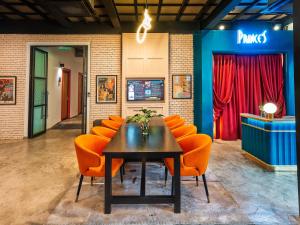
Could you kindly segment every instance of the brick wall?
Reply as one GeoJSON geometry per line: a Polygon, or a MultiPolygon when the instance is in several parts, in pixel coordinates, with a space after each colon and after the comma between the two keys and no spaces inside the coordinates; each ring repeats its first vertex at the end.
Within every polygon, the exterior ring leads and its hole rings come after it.
{"type": "MultiPolygon", "coordinates": [[[[91,125],[93,120],[104,118],[111,114],[120,114],[121,110],[120,86],[121,78],[121,35],[4,35],[0,34],[0,76],[17,76],[17,105],[0,105],[0,139],[20,139],[24,137],[25,109],[26,99],[29,96],[25,96],[27,67],[28,60],[27,55],[27,42],[67,42],[69,43],[89,42],[91,50],[90,65],[90,117],[89,124],[91,125]],[[96,75],[117,75],[117,104],[96,104],[96,75]]],[[[193,35],[170,35],[170,81],[172,74],[185,73],[193,74],[193,35]]],[[[171,83],[169,89],[170,99],[170,114],[179,114],[186,119],[188,123],[193,123],[193,100],[172,100],[171,83]]]]}
{"type": "Polygon", "coordinates": [[[169,89],[169,114],[178,114],[185,119],[187,123],[193,123],[194,118],[193,109],[193,99],[172,99],[172,74],[188,74],[192,75],[192,82],[193,80],[193,34],[170,34],[170,53],[169,58],[170,62],[169,77],[170,84],[169,89]]]}
{"type": "Polygon", "coordinates": [[[5,76],[9,75],[13,76],[17,76],[17,104],[9,106],[7,105],[0,105],[0,139],[19,139],[23,138],[24,134],[25,99],[28,98],[25,93],[27,66],[27,43],[30,42],[83,42],[90,42],[91,51],[90,74],[90,90],[91,94],[90,103],[90,125],[94,119],[105,118],[110,114],[120,114],[120,97],[119,93],[120,87],[121,63],[121,35],[0,35],[0,76],[5,76]],[[118,100],[117,104],[96,104],[95,90],[96,80],[96,75],[117,75],[118,79],[118,100]]]}

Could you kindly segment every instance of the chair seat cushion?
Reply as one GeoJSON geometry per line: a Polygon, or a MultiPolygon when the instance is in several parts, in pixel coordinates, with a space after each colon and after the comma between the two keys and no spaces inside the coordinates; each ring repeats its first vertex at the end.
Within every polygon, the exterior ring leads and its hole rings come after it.
{"type": "MultiPolygon", "coordinates": [[[[183,157],[181,154],[180,159],[180,176],[200,176],[199,171],[194,167],[190,167],[186,166],[182,163],[183,161],[183,157]]],[[[171,175],[174,176],[174,159],[172,158],[168,158],[164,159],[165,164],[167,167],[171,175]]]]}

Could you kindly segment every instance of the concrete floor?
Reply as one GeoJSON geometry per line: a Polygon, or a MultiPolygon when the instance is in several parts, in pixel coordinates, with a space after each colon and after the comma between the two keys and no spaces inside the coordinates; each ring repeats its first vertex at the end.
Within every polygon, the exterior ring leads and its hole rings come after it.
{"type": "MultiPolygon", "coordinates": [[[[68,221],[56,220],[57,211],[67,198],[72,199],[76,188],[78,171],[73,142],[74,137],[79,134],[79,130],[50,130],[46,134],[34,139],[5,143],[0,143],[0,175],[1,179],[0,186],[0,224],[42,224],[53,221],[61,221],[55,224],[67,224],[68,221]]],[[[245,224],[247,220],[252,224],[297,224],[298,218],[294,217],[298,212],[296,173],[283,172],[279,173],[266,172],[244,157],[240,147],[240,142],[230,142],[214,141],[209,168],[208,184],[214,201],[225,208],[227,203],[231,204],[232,210],[229,212],[236,212],[235,219],[241,217],[241,221],[233,220],[235,224],[245,224]],[[224,200],[218,197],[221,189],[224,200]]],[[[205,203],[205,196],[198,198],[203,207],[197,217],[190,221],[188,217],[185,222],[207,224],[213,224],[213,217],[219,216],[221,209],[205,218],[201,212],[206,210],[205,207],[214,207],[205,203]]],[[[103,194],[102,189],[103,185],[91,187],[86,184],[81,194],[83,198],[92,194],[101,199],[103,194]]],[[[178,217],[171,213],[165,221],[183,222],[184,215],[178,217]],[[178,218],[173,221],[171,217],[178,218]]],[[[182,185],[187,191],[190,186],[193,194],[194,184],[184,181],[182,185]]],[[[96,211],[98,217],[104,218],[109,222],[114,215],[104,217],[101,211],[96,211]]],[[[140,220],[139,216],[150,212],[144,210],[140,206],[138,215],[133,211],[140,220]]],[[[84,200],[78,202],[77,207],[84,205],[84,200]]],[[[230,218],[225,218],[226,224],[230,224],[230,218]]],[[[118,213],[118,208],[113,207],[113,212],[118,213]]],[[[127,179],[128,185],[132,185],[131,180],[127,179]]],[[[94,209],[90,209],[89,214],[93,214],[94,209]]],[[[95,201],[90,198],[86,201],[95,201]]],[[[203,194],[202,189],[198,192],[203,194]]]]}

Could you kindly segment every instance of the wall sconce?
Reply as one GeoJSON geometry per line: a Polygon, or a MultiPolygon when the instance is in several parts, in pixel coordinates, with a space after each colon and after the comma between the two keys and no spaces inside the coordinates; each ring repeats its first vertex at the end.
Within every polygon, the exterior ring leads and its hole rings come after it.
{"type": "Polygon", "coordinates": [[[277,110],[277,106],[273,103],[266,103],[263,107],[264,112],[266,113],[266,117],[267,119],[271,119],[271,121],[274,117],[274,113],[275,114],[277,110]]]}

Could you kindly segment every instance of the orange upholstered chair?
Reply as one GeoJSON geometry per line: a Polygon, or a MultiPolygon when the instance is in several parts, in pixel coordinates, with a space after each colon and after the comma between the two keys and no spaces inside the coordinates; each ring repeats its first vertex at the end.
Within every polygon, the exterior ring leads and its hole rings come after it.
{"type": "MultiPolygon", "coordinates": [[[[183,153],[180,157],[180,176],[196,176],[196,183],[198,187],[198,176],[202,176],[207,197],[208,202],[210,202],[209,197],[208,189],[206,181],[205,173],[207,168],[210,155],[212,141],[209,135],[203,134],[195,134],[184,137],[178,142],[182,149],[183,153]]],[[[166,183],[167,179],[167,171],[168,169],[172,177],[172,194],[173,190],[174,162],[174,158],[166,158],[164,161],[166,166],[165,181],[166,183]]]]}
{"type": "Polygon", "coordinates": [[[176,128],[171,131],[173,135],[177,140],[178,142],[180,139],[181,138],[192,134],[196,134],[197,132],[197,127],[193,125],[184,125],[182,126],[181,126],[177,128],[176,128]]]}
{"type": "Polygon", "coordinates": [[[164,118],[164,121],[167,122],[168,122],[175,119],[179,119],[181,117],[178,115],[171,115],[169,116],[164,118]]]}
{"type": "Polygon", "coordinates": [[[101,124],[106,127],[117,131],[121,126],[122,124],[118,122],[111,120],[103,120],[102,119],[101,124]]]}
{"type": "Polygon", "coordinates": [[[96,135],[103,136],[104,136],[111,139],[112,138],[114,137],[117,132],[114,130],[106,127],[100,126],[96,126],[91,129],[91,133],[96,135]]]}
{"type": "Polygon", "coordinates": [[[126,120],[125,119],[119,116],[114,115],[110,115],[109,118],[109,119],[117,122],[122,123],[126,120]]]}
{"type": "MultiPolygon", "coordinates": [[[[95,177],[105,177],[105,156],[102,155],[102,151],[109,142],[108,138],[103,137],[90,134],[86,134],[78,136],[75,140],[75,146],[78,164],[80,172],[80,177],[79,184],[75,201],[78,201],[79,194],[84,176],[91,177],[91,183],[94,176],[95,177]]],[[[123,163],[123,159],[112,159],[112,177],[114,177],[119,170],[123,163]]],[[[122,174],[120,171],[121,183],[123,180],[122,174]]]]}
{"type": "Polygon", "coordinates": [[[180,118],[178,119],[174,119],[168,122],[166,122],[166,124],[170,129],[171,130],[172,130],[179,127],[184,125],[185,121],[184,119],[180,118]]]}

